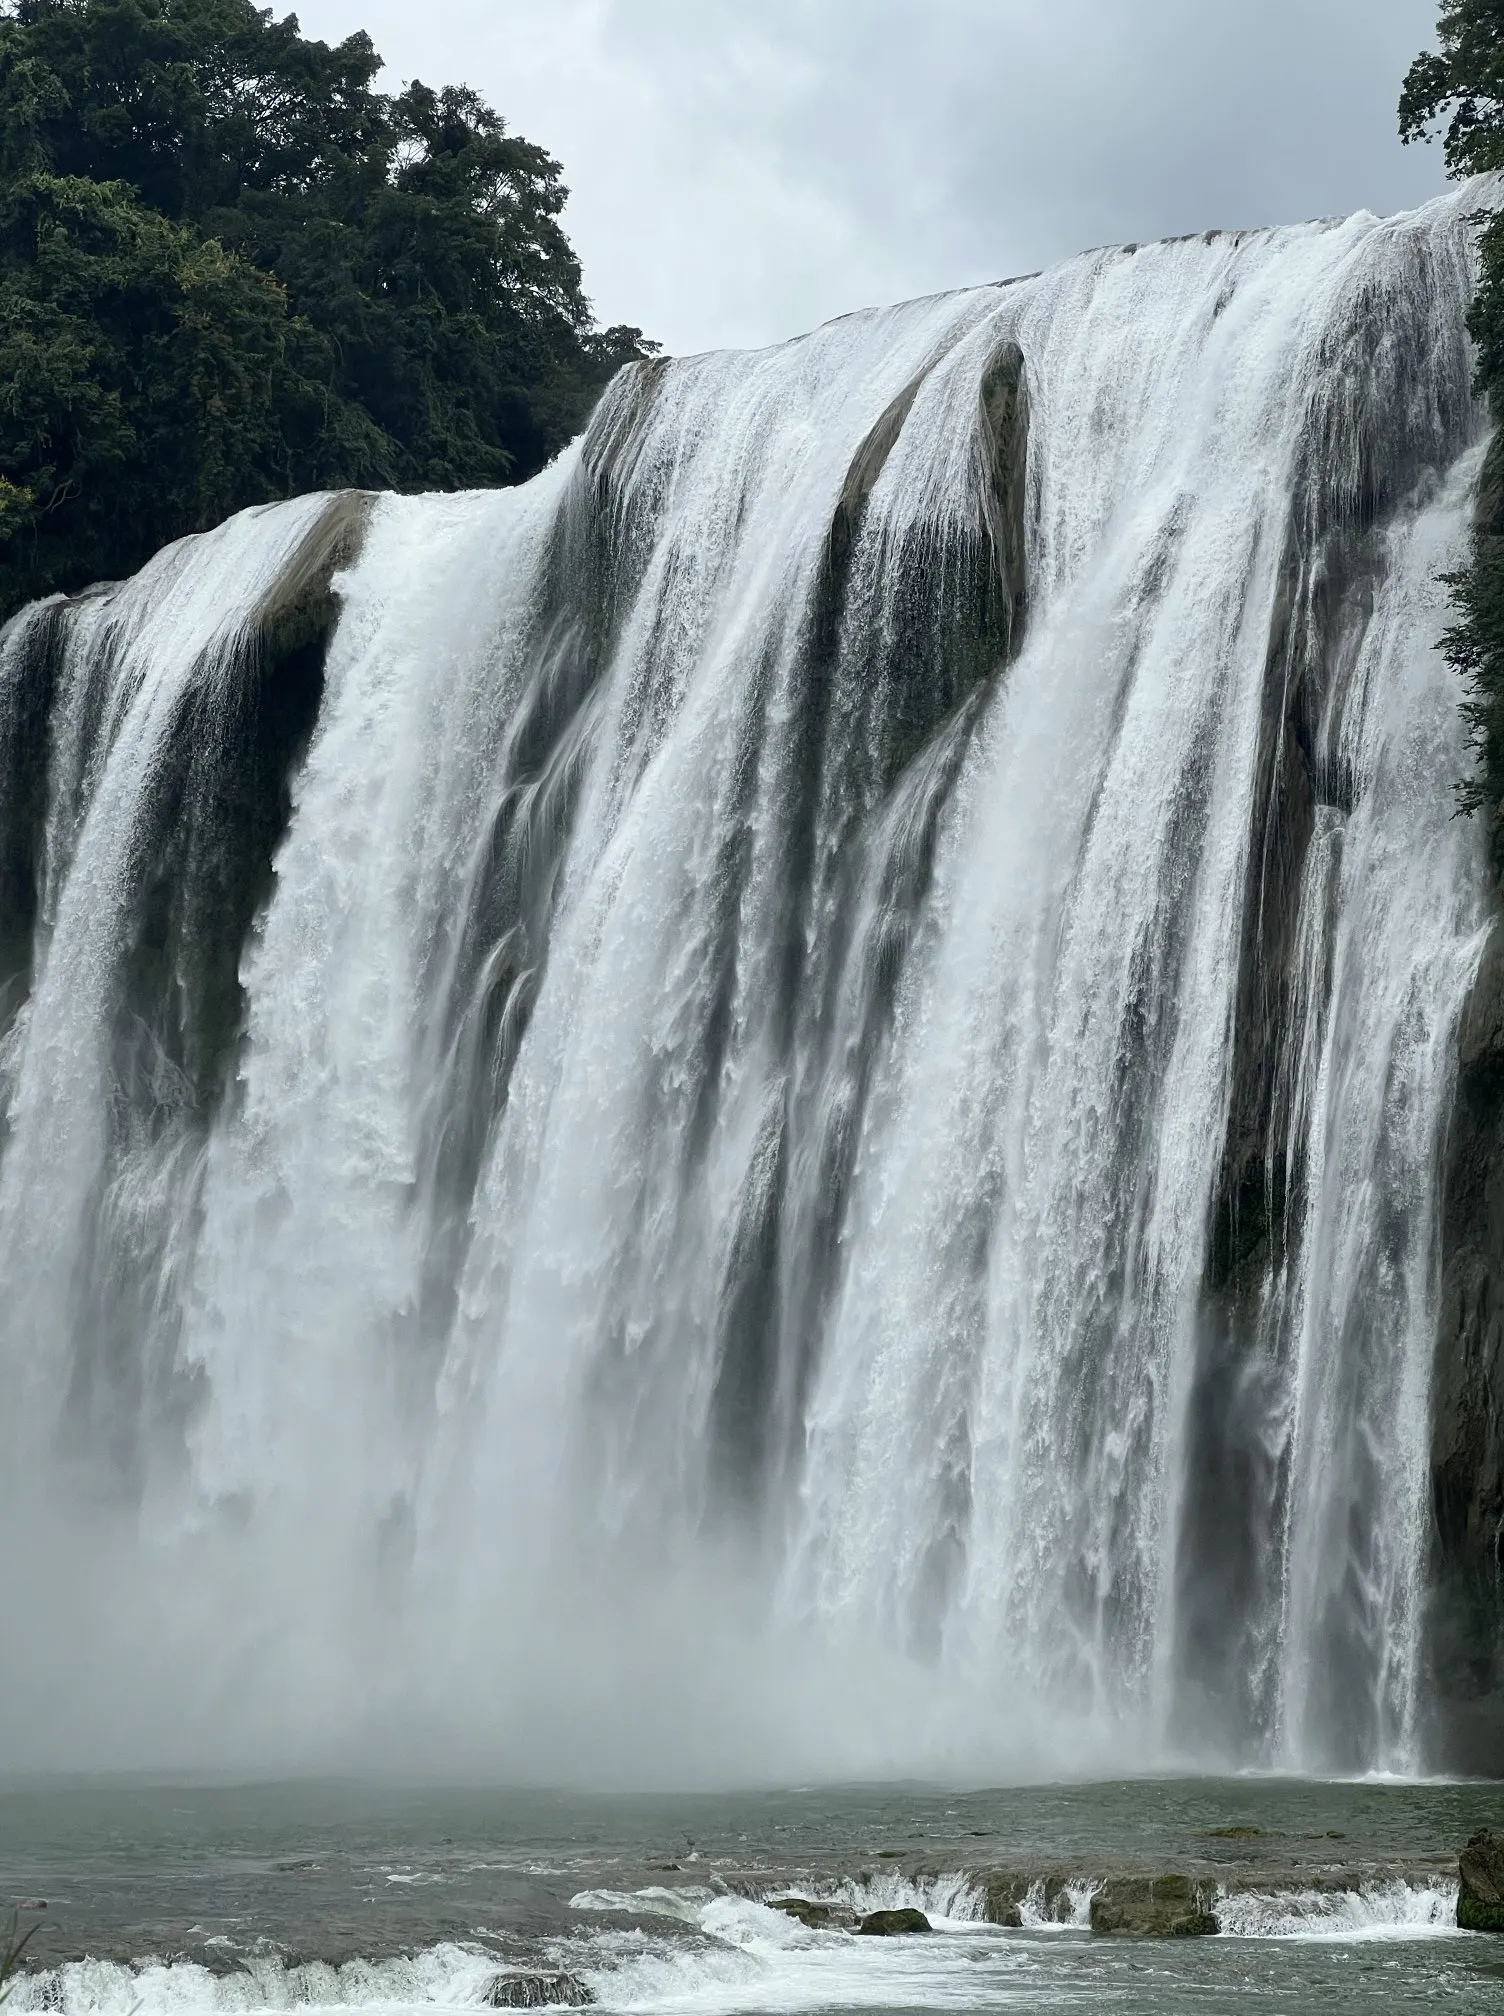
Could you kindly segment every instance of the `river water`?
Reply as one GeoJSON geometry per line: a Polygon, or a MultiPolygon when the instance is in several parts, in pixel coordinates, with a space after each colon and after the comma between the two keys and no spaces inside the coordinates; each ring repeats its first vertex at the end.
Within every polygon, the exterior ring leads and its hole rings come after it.
{"type": "Polygon", "coordinates": [[[567,1969],[606,2011],[761,2012],[1108,2009],[1129,2016],[1234,2008],[1267,2011],[1496,2010],[1504,1993],[1504,1941],[1455,1930],[1456,1848],[1476,1826],[1504,1818],[1504,1787],[1448,1784],[1314,1783],[1242,1777],[969,1791],[913,1787],[602,1799],[560,1793],[417,1789],[347,1783],[282,1785],[16,1784],[0,1795],[0,1898],[28,1904],[22,1922],[40,1925],[16,1999],[18,2009],[170,2016],[302,2006],[404,2010],[477,2007],[499,1970],[567,1969]],[[1117,1871],[1207,1871],[1224,1894],[1219,1936],[1151,1942],[1097,1937],[1083,1923],[1092,1885],[1117,1871]],[[910,1902],[930,1913],[933,1935],[887,1940],[801,1927],[760,1900],[790,1891],[867,1908],[910,1902]],[[981,1919],[986,1872],[1003,1869],[1068,1875],[1071,1885],[1054,1921],[1004,1929],[981,1919]]]}

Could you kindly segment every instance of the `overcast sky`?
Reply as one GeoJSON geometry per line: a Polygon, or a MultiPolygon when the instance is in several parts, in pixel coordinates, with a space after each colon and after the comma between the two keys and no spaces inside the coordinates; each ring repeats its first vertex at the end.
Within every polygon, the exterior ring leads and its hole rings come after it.
{"type": "Polygon", "coordinates": [[[778,340],[852,308],[1035,269],[1092,244],[1415,204],[1443,186],[1439,150],[1399,147],[1394,110],[1408,60],[1431,41],[1438,0],[300,0],[303,30],[331,41],[364,26],[388,61],[388,82],[471,83],[523,134],[561,158],[572,194],[566,218],[600,320],[636,322],[674,351],[778,340]]]}

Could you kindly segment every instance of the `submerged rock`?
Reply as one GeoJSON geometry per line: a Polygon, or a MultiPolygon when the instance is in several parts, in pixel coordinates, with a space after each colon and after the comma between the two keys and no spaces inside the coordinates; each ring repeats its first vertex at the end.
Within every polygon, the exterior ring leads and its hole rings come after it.
{"type": "Polygon", "coordinates": [[[517,1972],[509,1971],[496,1974],[487,1985],[481,1997],[482,2006],[495,2009],[521,2009],[555,2007],[576,2007],[591,2004],[595,1999],[592,1990],[576,1976],[567,1972],[517,1972]]]}
{"type": "Polygon", "coordinates": [[[1459,1887],[1457,1921],[1459,1928],[1474,1931],[1504,1933],[1504,1837],[1484,1828],[1474,1834],[1463,1849],[1459,1861],[1459,1887]]]}
{"type": "Polygon", "coordinates": [[[843,1905],[791,1895],[767,1900],[767,1907],[795,1919],[809,1929],[849,1929],[856,1924],[856,1914],[843,1905]]]}
{"type": "Polygon", "coordinates": [[[857,1929],[860,1934],[872,1936],[893,1936],[930,1933],[933,1929],[926,1915],[918,1909],[907,1907],[875,1911],[862,1917],[857,1929]]]}
{"type": "Polygon", "coordinates": [[[1209,1935],[1218,1932],[1218,1923],[1201,1888],[1184,1875],[1168,1874],[1156,1877],[1110,1878],[1092,1897],[1089,1920],[1093,1933],[1117,1936],[1160,1938],[1209,1935]]]}

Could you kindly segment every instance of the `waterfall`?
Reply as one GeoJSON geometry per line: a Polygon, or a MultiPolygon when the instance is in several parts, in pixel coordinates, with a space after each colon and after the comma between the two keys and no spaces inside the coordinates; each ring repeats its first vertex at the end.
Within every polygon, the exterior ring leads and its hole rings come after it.
{"type": "Polygon", "coordinates": [[[1439,1297],[1440,1171],[1458,1022],[1487,934],[1481,847],[1452,804],[1466,761],[1437,576],[1464,551],[1482,441],[1465,329],[1475,189],[1418,212],[1095,252],[1046,275],[843,319],[779,350],[632,366],[561,461],[519,491],[443,498],[315,498],[247,514],[162,554],[134,581],[25,611],[0,638],[0,1348],[0,1499],[12,1538],[0,1664],[31,1755],[98,1762],[459,1760],[517,1773],[1134,1768],[1177,1762],[1403,1770],[1423,1764],[1429,1396],[1439,1297]]]}

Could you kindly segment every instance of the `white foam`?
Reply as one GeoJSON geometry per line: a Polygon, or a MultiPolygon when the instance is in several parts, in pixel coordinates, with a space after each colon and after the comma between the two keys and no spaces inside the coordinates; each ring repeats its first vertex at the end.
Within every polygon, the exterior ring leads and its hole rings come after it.
{"type": "MultiPolygon", "coordinates": [[[[566,1969],[585,1982],[600,2009],[635,2016],[805,2016],[805,2012],[972,2009],[1052,1998],[1060,1991],[1036,1934],[1086,1931],[1095,1883],[1081,1878],[1048,1902],[1040,1882],[1022,1903],[1023,1938],[980,1920],[980,1895],[960,1877],[907,1878],[897,1874],[829,1889],[824,1897],[856,1908],[924,1908],[936,1929],[931,1937],[874,1939],[832,1929],[813,1929],[755,1899],[698,1888],[581,1891],[571,1902],[577,1912],[676,1921],[674,1928],[600,1926],[545,1942],[525,1956],[445,1943],[405,1957],[289,1966],[273,1952],[245,1955],[234,1972],[218,1973],[190,1962],[85,1960],[24,1977],[15,1985],[13,2009],[24,2016],[256,2016],[301,2008],[411,2012],[478,2007],[498,1971],[566,1969]]],[[[1224,1938],[1264,1941],[1415,1941],[1455,1932],[1456,1885],[1391,1882],[1351,1891],[1223,1894],[1216,1905],[1224,1938]]]]}
{"type": "Polygon", "coordinates": [[[1020,1922],[1024,1929],[1035,1931],[1089,1930],[1091,1902],[1101,1884],[1094,1879],[1077,1879],[1068,1883],[1052,1898],[1048,1898],[1044,1881],[1036,1879],[1019,1905],[1020,1922]]]}
{"type": "MultiPolygon", "coordinates": [[[[23,1978],[16,1988],[15,2010],[60,2016],[252,2016],[298,2008],[409,2011],[477,2007],[494,1975],[510,1968],[568,1969],[584,1981],[602,2008],[623,2012],[693,2011],[695,2016],[739,2016],[739,2012],[799,2012],[829,2009],[944,2008],[1005,2000],[1029,1965],[1027,1954],[1009,1946],[997,1929],[964,1919],[928,1938],[872,1939],[837,1931],[814,1931],[751,1898],[649,1889],[580,1892],[578,1910],[676,1917],[684,1930],[664,1937],[643,1929],[601,1929],[551,1942],[524,1960],[449,1943],[393,1960],[288,1966],[273,1954],[246,1956],[236,1972],[220,1974],[192,1963],[81,1961],[23,1978]]],[[[911,1898],[942,1896],[937,1887],[914,1886],[911,1898]]],[[[899,1878],[884,1893],[898,1896],[899,1878]]]]}
{"type": "Polygon", "coordinates": [[[716,1893],[701,1886],[670,1888],[663,1886],[649,1886],[629,1891],[600,1888],[581,1891],[570,1899],[570,1908],[575,1911],[635,1915],[649,1915],[674,1918],[687,1923],[698,1923],[701,1909],[713,1899],[716,1893]]]}
{"type": "Polygon", "coordinates": [[[273,1952],[242,1956],[237,1972],[217,1973],[193,1962],[144,1959],[129,1963],[89,1959],[22,1976],[14,1985],[10,2007],[17,2012],[46,2011],[55,2016],[246,2016],[304,2006],[335,2008],[443,2008],[475,2005],[499,1966],[496,1956],[446,1942],[414,1954],[379,1960],[353,1959],[339,1966],[318,1962],[289,1966],[273,1952]]]}
{"type": "Polygon", "coordinates": [[[740,2016],[740,2012],[780,2012],[993,2006],[1018,1994],[1031,1964],[1027,1952],[1008,1945],[995,1928],[964,1922],[926,1938],[868,1939],[840,1931],[808,1929],[784,1914],[748,1899],[728,1896],[715,1899],[700,1912],[702,1939],[664,1944],[619,1935],[617,1944],[598,1940],[593,1960],[571,1962],[605,2008],[627,2012],[693,2012],[693,2016],[740,2016]]]}
{"type": "Polygon", "coordinates": [[[887,1871],[846,1881],[833,1891],[818,1894],[845,1905],[859,1916],[882,1910],[918,1909],[937,1925],[965,1925],[982,1921],[986,1896],[973,1878],[962,1872],[909,1876],[887,1871]]]}
{"type": "Polygon", "coordinates": [[[1251,1939],[1288,1939],[1342,1941],[1410,1939],[1455,1933],[1458,1885],[1442,1881],[1433,1885],[1395,1881],[1349,1890],[1328,1892],[1312,1889],[1275,1893],[1247,1892],[1220,1896],[1215,1910],[1223,1936],[1251,1939]]]}

